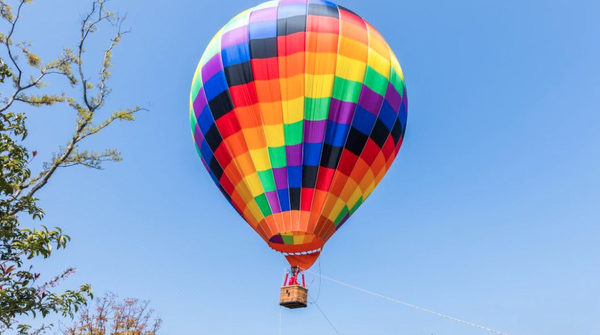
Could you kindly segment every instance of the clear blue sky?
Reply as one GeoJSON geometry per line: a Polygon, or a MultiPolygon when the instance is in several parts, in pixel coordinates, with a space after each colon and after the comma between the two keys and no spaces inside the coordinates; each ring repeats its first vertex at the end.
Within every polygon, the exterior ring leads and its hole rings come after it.
{"type": "MultiPolygon", "coordinates": [[[[600,80],[600,3],[594,0],[558,1],[436,1],[346,0],[340,3],[361,15],[379,29],[396,53],[404,70],[409,96],[409,118],[405,142],[393,167],[373,195],[327,245],[321,257],[322,274],[345,282],[515,335],[560,334],[600,335],[600,80]]],[[[236,214],[214,186],[194,150],[188,122],[188,94],[194,70],[208,40],[232,16],[258,3],[254,1],[179,1],[175,4],[156,1],[131,0],[110,2],[110,8],[128,13],[132,32],[115,52],[113,92],[106,109],[137,104],[151,109],[135,122],[116,126],[88,143],[90,148],[120,147],[125,160],[99,171],[76,168],[62,169],[39,195],[47,214],[45,225],[60,225],[74,239],[68,248],[36,266],[49,275],[72,265],[80,270],[60,287],[66,288],[89,282],[97,294],[110,290],[124,297],[146,298],[163,318],[165,335],[278,334],[279,321],[278,295],[285,263],[236,214]]],[[[318,303],[341,334],[447,334],[476,335],[484,332],[323,281],[318,303]]],[[[57,53],[60,46],[75,44],[79,14],[89,9],[85,0],[35,1],[25,13],[20,31],[44,57],[57,53]]],[[[65,141],[73,127],[73,114],[64,108],[30,111],[28,145],[40,153],[33,165],[34,169],[65,141]]],[[[304,310],[282,311],[283,334],[336,334],[313,305],[304,310]]],[[[107,41],[99,37],[90,53],[107,41]]],[[[311,292],[318,292],[318,281],[311,286],[311,292]]]]}

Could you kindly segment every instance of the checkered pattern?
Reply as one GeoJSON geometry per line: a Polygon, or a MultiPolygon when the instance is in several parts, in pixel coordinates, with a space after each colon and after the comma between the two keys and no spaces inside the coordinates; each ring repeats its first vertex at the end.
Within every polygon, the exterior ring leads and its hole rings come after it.
{"type": "Polygon", "coordinates": [[[370,24],[348,9],[324,0],[282,0],[267,2],[241,13],[226,24],[210,42],[201,59],[193,80],[190,102],[190,113],[193,136],[202,161],[217,186],[243,218],[276,250],[284,252],[302,252],[320,248],[371,193],[389,169],[401,145],[407,121],[407,99],[403,76],[397,59],[383,38],[370,24]]]}

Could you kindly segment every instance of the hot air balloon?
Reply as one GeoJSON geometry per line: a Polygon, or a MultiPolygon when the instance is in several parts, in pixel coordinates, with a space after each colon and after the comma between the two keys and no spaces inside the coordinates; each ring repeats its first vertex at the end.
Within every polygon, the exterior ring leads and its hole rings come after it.
{"type": "Polygon", "coordinates": [[[292,277],[297,279],[298,271],[310,268],[319,256],[325,244],[369,196],[389,169],[401,146],[407,122],[407,96],[402,71],[395,55],[380,33],[362,18],[347,8],[322,0],[283,0],[266,2],[243,12],[231,19],[211,40],[202,56],[194,76],[190,98],[190,117],[193,137],[203,164],[220,191],[242,217],[271,248],[284,254],[293,269],[292,277]]]}

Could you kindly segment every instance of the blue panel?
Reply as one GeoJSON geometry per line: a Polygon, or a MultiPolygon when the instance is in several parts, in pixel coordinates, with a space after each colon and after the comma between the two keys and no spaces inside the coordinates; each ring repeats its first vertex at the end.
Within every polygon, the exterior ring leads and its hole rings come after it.
{"type": "Polygon", "coordinates": [[[210,148],[206,142],[207,141],[203,141],[201,146],[200,150],[202,157],[207,165],[207,166],[210,165],[211,162],[213,158],[213,154],[210,148]]]}
{"type": "Polygon", "coordinates": [[[403,102],[400,107],[398,117],[403,127],[406,127],[407,117],[407,111],[406,104],[403,102]]]}
{"type": "Polygon", "coordinates": [[[379,118],[387,128],[391,131],[395,122],[397,118],[398,117],[396,113],[388,102],[389,101],[385,100],[382,106],[379,114],[379,118]]]}
{"type": "Polygon", "coordinates": [[[209,106],[206,106],[201,113],[197,120],[197,122],[203,134],[206,134],[210,128],[214,123],[214,120],[211,113],[209,106]]]}
{"type": "Polygon", "coordinates": [[[269,21],[252,22],[249,26],[249,33],[250,39],[259,39],[277,37],[277,20],[271,20],[269,21]]]}
{"type": "Polygon", "coordinates": [[[302,183],[302,166],[289,166],[287,167],[288,175],[288,180],[289,188],[300,188],[302,183]]]}
{"type": "Polygon", "coordinates": [[[229,66],[246,62],[250,60],[250,56],[249,43],[245,42],[236,45],[230,46],[222,50],[221,53],[224,68],[229,66]]]}
{"type": "Polygon", "coordinates": [[[288,189],[283,189],[285,190],[278,190],[277,192],[279,199],[279,201],[281,208],[282,211],[289,211],[290,209],[290,204],[289,193],[288,189]]]}
{"type": "Polygon", "coordinates": [[[217,96],[224,91],[228,89],[228,87],[225,76],[223,71],[219,71],[205,83],[204,87],[206,96],[208,101],[212,100],[217,96]]]}
{"type": "Polygon", "coordinates": [[[362,133],[368,136],[373,128],[376,120],[376,116],[370,113],[360,106],[358,105],[351,125],[362,133]]]}
{"type": "Polygon", "coordinates": [[[309,143],[305,142],[303,146],[303,165],[316,166],[320,163],[322,143],[309,143]]]}
{"type": "Polygon", "coordinates": [[[347,137],[351,125],[345,124],[341,124],[328,120],[326,134],[325,139],[325,143],[334,146],[339,147],[343,147],[347,137]]]}

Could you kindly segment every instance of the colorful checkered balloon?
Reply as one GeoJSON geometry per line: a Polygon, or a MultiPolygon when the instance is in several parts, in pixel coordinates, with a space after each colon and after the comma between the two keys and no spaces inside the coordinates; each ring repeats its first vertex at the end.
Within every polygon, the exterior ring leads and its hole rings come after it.
{"type": "Polygon", "coordinates": [[[401,146],[407,119],[407,96],[402,72],[396,57],[381,35],[368,23],[352,11],[328,1],[318,0],[282,0],[263,3],[236,16],[223,27],[210,42],[202,56],[194,77],[190,99],[190,114],[192,131],[198,152],[208,172],[225,197],[254,230],[275,250],[285,254],[291,265],[308,269],[318,257],[324,244],[346,221],[371,193],[389,169],[401,146]]]}

